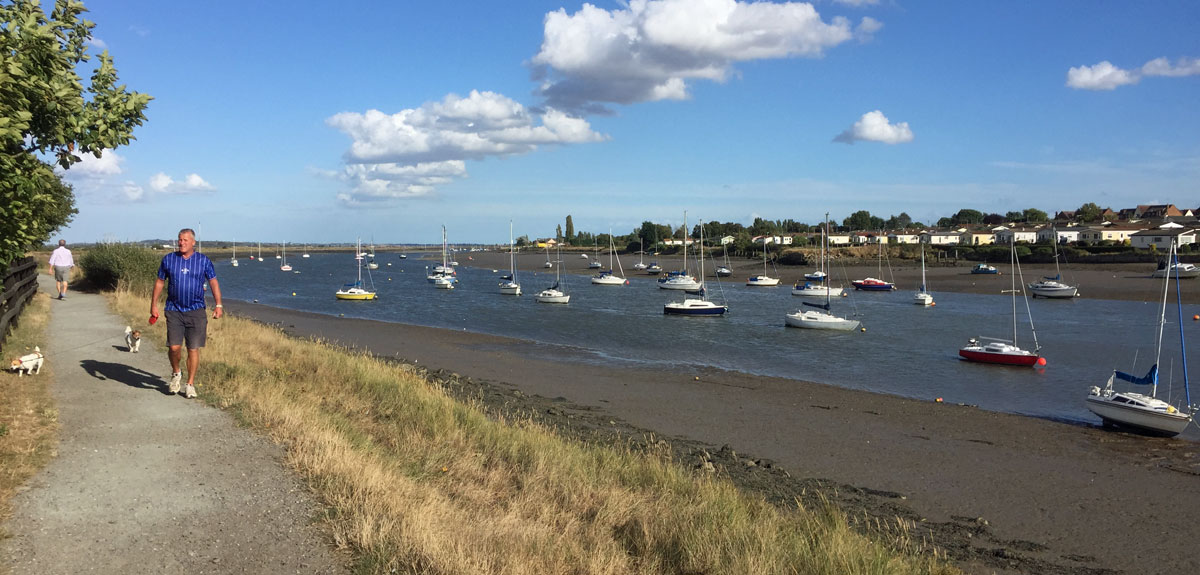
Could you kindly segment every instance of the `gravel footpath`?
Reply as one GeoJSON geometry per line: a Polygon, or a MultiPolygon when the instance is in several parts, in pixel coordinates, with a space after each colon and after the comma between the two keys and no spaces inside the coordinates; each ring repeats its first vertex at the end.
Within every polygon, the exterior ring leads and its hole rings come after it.
{"type": "MultiPolygon", "coordinates": [[[[283,451],[269,441],[238,427],[230,416],[201,402],[166,393],[169,366],[163,343],[143,340],[140,354],[128,353],[123,335],[126,322],[110,312],[103,296],[72,291],[64,301],[53,301],[47,341],[40,346],[53,370],[52,392],[58,405],[61,430],[57,456],[14,500],[14,514],[4,528],[14,536],[0,542],[0,562],[12,573],[345,573],[346,557],[337,553],[313,521],[320,509],[303,483],[282,466],[283,451]]],[[[53,294],[53,279],[41,275],[41,288],[53,294]]],[[[203,355],[198,383],[203,383],[203,355]]]]}

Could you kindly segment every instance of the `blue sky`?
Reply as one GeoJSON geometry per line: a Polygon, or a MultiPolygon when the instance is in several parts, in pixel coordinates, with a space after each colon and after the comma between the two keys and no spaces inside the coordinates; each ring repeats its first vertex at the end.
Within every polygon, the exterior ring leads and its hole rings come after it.
{"type": "Polygon", "coordinates": [[[1200,3],[827,1],[797,3],[714,0],[573,3],[555,2],[172,2],[89,0],[96,52],[107,47],[125,84],[154,97],[135,142],[69,170],[80,213],[61,235],[73,242],[171,237],[181,226],[201,227],[202,239],[302,243],[351,242],[357,237],[382,243],[438,242],[443,222],[453,242],[504,243],[511,218],[517,235],[549,236],[569,213],[577,230],[627,233],[645,220],[678,225],[683,218],[749,223],[757,216],[817,223],[828,210],[836,221],[861,208],[883,218],[903,212],[926,224],[965,208],[1001,213],[1033,207],[1052,213],[1091,201],[1116,209],[1150,202],[1200,207],[1200,59],[1200,3]]]}

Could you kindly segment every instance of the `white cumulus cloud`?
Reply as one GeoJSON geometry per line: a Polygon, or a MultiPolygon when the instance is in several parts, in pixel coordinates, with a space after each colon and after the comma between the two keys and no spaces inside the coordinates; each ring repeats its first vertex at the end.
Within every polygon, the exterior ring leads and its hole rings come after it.
{"type": "Polygon", "coordinates": [[[415,197],[431,193],[435,187],[467,176],[465,161],[529,153],[544,145],[587,143],[602,141],[606,137],[593,131],[588,121],[551,108],[540,112],[532,110],[498,93],[472,91],[466,98],[451,93],[440,101],[390,114],[375,110],[360,113],[344,112],[330,117],[326,123],[350,136],[352,142],[344,158],[346,166],[340,177],[351,185],[352,190],[338,196],[346,204],[359,205],[397,198],[415,197]]]}
{"type": "Polygon", "coordinates": [[[79,154],[80,161],[72,165],[69,170],[61,171],[69,180],[76,181],[83,179],[101,179],[109,176],[122,174],[122,165],[125,159],[112,150],[104,150],[99,158],[90,153],[79,154]]]}
{"type": "Polygon", "coordinates": [[[632,0],[622,9],[607,10],[587,4],[571,15],[562,9],[547,14],[544,20],[544,39],[539,51],[531,61],[537,79],[542,81],[540,92],[550,107],[575,112],[606,112],[606,104],[629,104],[637,102],[688,98],[687,81],[695,80],[725,81],[736,62],[769,58],[820,57],[828,49],[857,36],[862,40],[881,27],[878,21],[865,18],[856,31],[849,20],[839,17],[825,22],[811,4],[798,2],[777,3],[728,0],[632,0]]]}
{"type": "Polygon", "coordinates": [[[914,136],[907,122],[892,124],[879,109],[865,114],[849,128],[834,138],[834,141],[853,145],[856,141],[868,141],[892,144],[911,142],[914,136]]]}
{"type": "Polygon", "coordinates": [[[879,0],[834,0],[835,3],[858,8],[877,5],[879,4],[879,0]]]}
{"type": "Polygon", "coordinates": [[[140,201],[145,197],[144,188],[132,181],[127,181],[123,184],[121,192],[124,198],[131,201],[140,201]]]}
{"type": "Polygon", "coordinates": [[[193,173],[186,176],[183,182],[176,181],[170,176],[164,173],[160,172],[149,179],[149,186],[151,190],[157,193],[166,193],[181,194],[211,191],[215,189],[214,187],[197,174],[193,173]]]}
{"type": "Polygon", "coordinates": [[[1166,58],[1158,58],[1148,62],[1138,69],[1125,70],[1105,60],[1093,66],[1072,67],[1068,70],[1066,86],[1077,89],[1098,90],[1113,90],[1123,85],[1137,84],[1143,77],[1182,77],[1200,75],[1200,59],[1192,58],[1180,58],[1173,64],[1166,58]]]}
{"type": "Polygon", "coordinates": [[[1119,68],[1107,61],[1103,61],[1093,66],[1083,66],[1070,68],[1067,75],[1067,86],[1078,89],[1097,90],[1113,90],[1119,86],[1137,83],[1140,79],[1137,73],[1119,68]]]}

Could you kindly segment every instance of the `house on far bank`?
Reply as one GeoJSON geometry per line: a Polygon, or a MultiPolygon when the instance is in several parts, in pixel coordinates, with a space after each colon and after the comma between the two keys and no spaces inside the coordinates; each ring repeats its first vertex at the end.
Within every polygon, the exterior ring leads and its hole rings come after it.
{"type": "Polygon", "coordinates": [[[923,242],[932,246],[947,245],[958,245],[962,239],[961,235],[963,231],[957,230],[948,230],[944,231],[930,230],[925,230],[921,233],[923,242]]]}
{"type": "Polygon", "coordinates": [[[1090,226],[1081,230],[1078,240],[1090,244],[1096,244],[1102,241],[1112,241],[1118,243],[1122,243],[1130,239],[1134,234],[1148,229],[1149,225],[1139,224],[1107,224],[1109,225],[1090,226]]]}
{"type": "Polygon", "coordinates": [[[990,245],[995,243],[995,234],[991,229],[985,228],[969,229],[961,234],[960,244],[967,245],[990,245]]]}
{"type": "Polygon", "coordinates": [[[921,242],[921,236],[917,233],[911,233],[907,231],[902,231],[900,232],[891,232],[887,234],[887,239],[889,244],[916,244],[921,242]]]}
{"type": "Polygon", "coordinates": [[[1184,215],[1181,211],[1172,204],[1166,204],[1162,205],[1138,205],[1134,216],[1138,218],[1159,219],[1170,217],[1180,217],[1184,215]]]}
{"type": "Polygon", "coordinates": [[[1159,250],[1168,250],[1172,241],[1176,241],[1178,246],[1182,246],[1195,243],[1197,239],[1197,233],[1195,229],[1169,224],[1165,224],[1157,228],[1139,231],[1130,236],[1131,245],[1136,248],[1148,249],[1152,246],[1159,250]]]}
{"type": "Polygon", "coordinates": [[[852,242],[850,234],[834,233],[828,236],[828,242],[830,246],[849,246],[852,242]]]}
{"type": "Polygon", "coordinates": [[[1037,241],[1037,229],[1029,228],[1009,228],[1004,226],[1000,226],[994,229],[994,243],[1000,244],[1019,243],[1033,243],[1037,241]]]}
{"type": "Polygon", "coordinates": [[[1067,222],[1074,221],[1075,217],[1075,211],[1060,211],[1055,214],[1053,220],[1061,222],[1067,222]]]}
{"type": "Polygon", "coordinates": [[[1076,242],[1080,241],[1083,228],[1075,227],[1066,227],[1062,228],[1050,227],[1045,227],[1037,231],[1036,241],[1039,243],[1055,241],[1060,244],[1076,242]]]}
{"type": "Polygon", "coordinates": [[[887,236],[869,232],[850,232],[850,242],[856,245],[866,245],[887,244],[888,240],[887,236]]]}

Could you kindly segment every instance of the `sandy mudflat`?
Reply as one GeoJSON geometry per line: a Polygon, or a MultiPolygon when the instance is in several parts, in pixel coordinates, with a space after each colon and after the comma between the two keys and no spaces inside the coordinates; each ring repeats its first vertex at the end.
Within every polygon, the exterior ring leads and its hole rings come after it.
{"type": "Polygon", "coordinates": [[[1020,416],[986,412],[971,407],[906,399],[806,382],[679,366],[675,369],[622,369],[572,361],[590,352],[464,332],[319,315],[226,300],[231,312],[282,328],[297,336],[317,336],[333,342],[426,367],[456,396],[478,399],[488,410],[528,412],[587,440],[617,441],[650,433],[667,439],[685,465],[710,459],[735,482],[782,504],[822,486],[852,514],[885,517],[901,514],[918,522],[920,531],[946,550],[970,573],[1183,573],[1200,571],[1200,552],[1196,552],[1196,517],[1200,515],[1200,446],[1194,439],[1155,439],[1020,416]]]}

